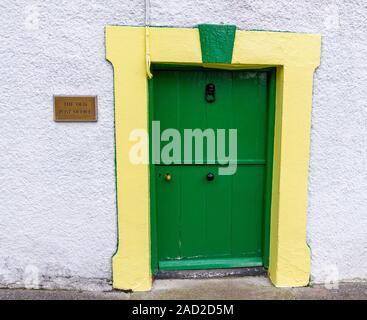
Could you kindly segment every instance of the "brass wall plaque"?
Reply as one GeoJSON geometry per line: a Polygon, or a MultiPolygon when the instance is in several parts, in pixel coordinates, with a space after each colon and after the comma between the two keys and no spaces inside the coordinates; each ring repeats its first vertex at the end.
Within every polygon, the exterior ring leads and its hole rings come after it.
{"type": "Polygon", "coordinates": [[[81,121],[97,121],[97,96],[54,96],[54,120],[58,122],[65,122],[72,121],[76,122],[81,121]]]}

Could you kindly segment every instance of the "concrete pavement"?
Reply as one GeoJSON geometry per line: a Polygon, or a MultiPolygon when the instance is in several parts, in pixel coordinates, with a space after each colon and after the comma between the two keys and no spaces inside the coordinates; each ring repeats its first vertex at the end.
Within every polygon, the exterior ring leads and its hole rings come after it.
{"type": "Polygon", "coordinates": [[[97,292],[99,291],[78,291],[56,290],[34,290],[12,289],[0,289],[0,300],[18,299],[25,300],[46,300],[44,299],[57,300],[63,299],[72,300],[104,300],[108,299],[115,300],[127,300],[180,299],[191,299],[195,300],[202,299],[248,299],[252,300],[257,299],[334,299],[367,299],[367,282],[340,283],[338,289],[328,289],[321,285],[315,285],[303,288],[275,288],[266,277],[242,277],[238,278],[204,279],[192,279],[156,280],[152,291],[148,292],[140,292],[128,293],[117,291],[97,292]]]}

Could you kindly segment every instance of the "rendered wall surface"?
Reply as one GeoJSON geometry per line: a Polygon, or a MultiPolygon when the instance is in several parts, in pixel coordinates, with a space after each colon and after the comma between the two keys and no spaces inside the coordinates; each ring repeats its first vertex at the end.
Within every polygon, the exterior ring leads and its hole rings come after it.
{"type": "MultiPolygon", "coordinates": [[[[2,26],[0,33],[0,171],[0,285],[24,287],[28,275],[38,271],[44,287],[78,287],[95,289],[110,288],[112,256],[116,248],[116,219],[114,159],[113,75],[111,66],[105,59],[104,26],[109,25],[142,25],[144,21],[144,1],[111,0],[107,6],[104,1],[47,1],[3,0],[0,5],[0,19],[2,26]],[[53,123],[52,98],[53,94],[97,94],[99,102],[99,119],[97,123],[53,123]]],[[[326,274],[337,270],[340,280],[367,279],[367,179],[365,174],[367,162],[367,91],[365,85],[367,78],[367,44],[366,10],[363,1],[337,1],[333,4],[322,1],[293,1],[277,0],[261,1],[175,0],[165,1],[151,0],[151,20],[153,25],[190,27],[203,23],[235,24],[240,29],[255,29],[315,33],[323,34],[321,64],[315,74],[311,137],[308,225],[308,242],[311,248],[312,260],[311,276],[314,282],[328,281],[326,274]]]]}

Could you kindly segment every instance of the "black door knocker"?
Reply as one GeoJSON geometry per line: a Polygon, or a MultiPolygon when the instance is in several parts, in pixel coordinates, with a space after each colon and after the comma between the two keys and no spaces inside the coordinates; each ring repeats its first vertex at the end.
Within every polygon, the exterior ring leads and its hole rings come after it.
{"type": "Polygon", "coordinates": [[[215,102],[216,99],[215,86],[213,83],[210,83],[206,85],[205,90],[205,98],[206,102],[211,103],[215,102]]]}
{"type": "Polygon", "coordinates": [[[215,177],[213,173],[208,173],[206,177],[208,181],[213,181],[215,177]]]}

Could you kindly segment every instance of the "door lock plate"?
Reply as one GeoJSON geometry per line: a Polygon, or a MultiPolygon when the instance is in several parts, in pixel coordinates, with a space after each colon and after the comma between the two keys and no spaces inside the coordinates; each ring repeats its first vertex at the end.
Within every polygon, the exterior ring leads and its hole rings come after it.
{"type": "Polygon", "coordinates": [[[216,98],[216,89],[214,84],[212,83],[210,83],[206,85],[205,90],[205,98],[206,102],[211,103],[215,102],[216,98]]]}

